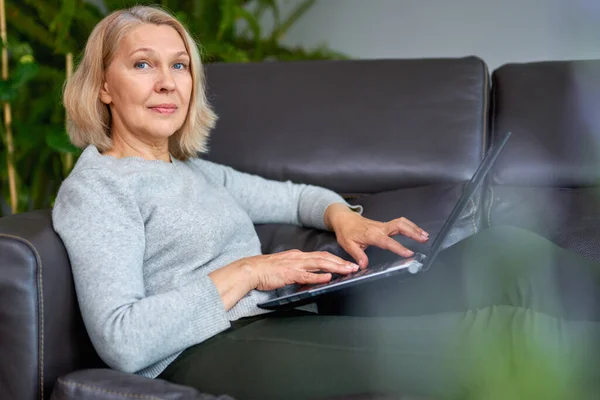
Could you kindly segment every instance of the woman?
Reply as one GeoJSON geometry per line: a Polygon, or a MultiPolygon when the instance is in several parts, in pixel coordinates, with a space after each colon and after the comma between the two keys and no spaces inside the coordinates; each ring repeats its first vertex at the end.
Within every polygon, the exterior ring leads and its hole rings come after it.
{"type": "MultiPolygon", "coordinates": [[[[514,339],[534,333],[561,350],[583,343],[597,326],[586,321],[598,319],[594,312],[598,265],[563,251],[535,235],[513,229],[493,229],[474,236],[443,252],[433,269],[413,279],[399,291],[378,287],[377,305],[371,305],[372,295],[358,293],[346,303],[354,316],[315,315],[315,310],[270,314],[256,307],[276,289],[292,283],[319,283],[329,281],[331,273],[346,274],[368,266],[364,248],[374,245],[407,257],[413,253],[389,237],[400,233],[420,242],[428,241],[428,234],[404,217],[383,223],[362,217],[360,207],[350,207],[340,196],[328,190],[312,186],[271,181],[199,159],[216,118],[206,101],[202,68],[196,45],[181,24],[160,8],[136,7],[111,14],[96,26],[88,41],[82,62],[65,87],[64,98],[72,143],[85,149],[69,177],[62,184],[53,213],[54,227],[64,242],[70,258],[80,307],[88,333],[99,355],[112,368],[198,387],[203,392],[226,393],[241,399],[299,399],[368,392],[405,393],[444,397],[462,396],[487,390],[480,378],[482,345],[498,346],[507,331],[515,331],[514,339]],[[252,223],[288,223],[334,231],[340,245],[357,261],[354,265],[328,253],[291,251],[263,256],[252,223]],[[569,290],[549,291],[563,263],[570,264],[569,282],[593,289],[589,304],[575,304],[569,290]],[[542,328],[558,318],[573,319],[565,323],[570,332],[542,328]]],[[[588,366],[585,354],[569,355],[565,361],[588,366]]],[[[538,347],[526,345],[519,350],[527,355],[538,347]]]]}

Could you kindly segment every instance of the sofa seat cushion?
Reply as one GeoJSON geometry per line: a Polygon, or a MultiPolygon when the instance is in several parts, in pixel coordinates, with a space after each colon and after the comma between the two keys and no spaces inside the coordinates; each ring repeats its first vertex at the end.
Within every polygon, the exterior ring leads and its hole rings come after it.
{"type": "MultiPolygon", "coordinates": [[[[385,221],[400,217],[406,217],[430,233],[430,243],[421,244],[401,235],[393,236],[397,241],[416,252],[428,252],[429,247],[437,235],[462,193],[464,184],[440,184],[383,192],[375,194],[359,196],[348,200],[351,205],[361,204],[364,209],[363,215],[374,220],[385,221]]],[[[256,229],[262,244],[262,251],[266,254],[279,252],[292,249],[299,249],[305,251],[328,251],[350,261],[350,257],[337,243],[334,233],[288,225],[268,224],[266,225],[257,225],[256,229]]],[[[473,200],[468,205],[443,246],[445,248],[477,232],[481,226],[481,220],[479,202],[480,196],[477,192],[473,200]]],[[[371,263],[387,262],[396,256],[388,251],[371,247],[366,251],[371,263]]]]}
{"type": "Polygon", "coordinates": [[[512,225],[535,232],[547,238],[556,244],[593,260],[600,261],[600,203],[600,188],[556,188],[501,186],[492,186],[491,191],[491,202],[487,205],[486,222],[489,226],[496,225],[512,225]]]}

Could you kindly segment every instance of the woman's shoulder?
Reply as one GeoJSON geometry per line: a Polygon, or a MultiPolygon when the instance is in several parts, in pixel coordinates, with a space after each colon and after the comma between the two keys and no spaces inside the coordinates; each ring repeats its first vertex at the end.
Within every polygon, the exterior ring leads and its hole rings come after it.
{"type": "Polygon", "coordinates": [[[67,203],[71,208],[77,203],[81,205],[92,205],[103,201],[107,203],[117,199],[121,202],[128,198],[133,198],[132,181],[133,169],[125,165],[119,168],[111,157],[101,155],[94,146],[88,146],[82,153],[70,173],[61,184],[55,202],[55,209],[67,203]]]}
{"type": "Polygon", "coordinates": [[[175,175],[178,173],[177,165],[158,160],[146,160],[140,157],[134,157],[118,158],[108,155],[101,154],[95,146],[91,145],[84,149],[71,172],[63,184],[74,184],[82,182],[85,183],[91,179],[105,184],[118,185],[131,185],[135,186],[135,182],[142,180],[146,181],[153,176],[159,176],[163,178],[175,175]]]}
{"type": "Polygon", "coordinates": [[[82,154],[68,177],[62,182],[53,205],[52,213],[55,229],[61,232],[71,230],[71,224],[75,227],[83,221],[90,223],[119,223],[115,218],[119,213],[129,215],[137,215],[138,209],[135,193],[131,186],[130,180],[122,174],[110,167],[91,159],[85,150],[82,154]]]}
{"type": "Polygon", "coordinates": [[[110,227],[121,230],[123,225],[132,221],[143,225],[135,193],[131,186],[129,178],[94,160],[84,151],[77,163],[67,178],[62,182],[52,208],[53,227],[62,239],[71,243],[91,229],[106,229],[110,227]]]}
{"type": "Polygon", "coordinates": [[[192,168],[199,169],[218,169],[227,168],[225,165],[219,164],[215,162],[207,160],[201,157],[195,157],[193,158],[189,158],[186,162],[185,160],[185,164],[192,168]]]}
{"type": "Polygon", "coordinates": [[[80,187],[94,189],[97,184],[106,185],[118,185],[119,181],[123,181],[124,174],[119,172],[119,170],[111,167],[110,163],[107,163],[104,156],[100,154],[94,146],[88,146],[82,153],[75,164],[73,168],[61,185],[61,189],[69,187],[80,187]]]}
{"type": "Polygon", "coordinates": [[[199,174],[203,177],[208,181],[222,186],[225,178],[226,172],[230,167],[220,164],[198,157],[196,158],[191,158],[186,161],[185,164],[188,168],[197,175],[199,174]]]}

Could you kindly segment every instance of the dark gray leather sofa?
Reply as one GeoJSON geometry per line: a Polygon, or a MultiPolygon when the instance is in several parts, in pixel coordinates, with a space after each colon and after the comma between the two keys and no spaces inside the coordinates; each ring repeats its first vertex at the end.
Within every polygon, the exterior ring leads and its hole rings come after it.
{"type": "MultiPolygon", "coordinates": [[[[284,179],[326,186],[363,205],[366,216],[381,220],[407,216],[435,236],[487,149],[498,136],[509,130],[514,133],[495,170],[463,214],[446,247],[491,225],[513,225],[532,230],[577,253],[600,262],[600,113],[600,61],[554,62],[505,65],[490,74],[484,62],[475,57],[457,59],[338,61],[208,65],[207,69],[209,97],[220,117],[211,139],[209,159],[273,179],[284,179]]],[[[52,229],[49,209],[0,218],[0,355],[0,398],[5,399],[88,399],[209,399],[215,397],[187,388],[107,369],[91,346],[79,314],[67,255],[61,242],[52,229]]],[[[266,253],[292,248],[327,250],[346,257],[330,233],[282,225],[256,226],[266,253]]],[[[369,252],[374,262],[389,255],[372,248],[369,252]]],[[[397,239],[416,250],[420,247],[403,238],[397,239]]],[[[375,394],[363,394],[359,398],[385,398],[375,394]]]]}

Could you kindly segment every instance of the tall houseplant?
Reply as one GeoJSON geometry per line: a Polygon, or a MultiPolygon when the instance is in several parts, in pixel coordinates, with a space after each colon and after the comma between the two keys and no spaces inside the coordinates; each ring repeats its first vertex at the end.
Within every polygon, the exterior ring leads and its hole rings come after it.
{"type": "MultiPolygon", "coordinates": [[[[9,102],[12,108],[12,128],[15,152],[12,160],[16,170],[17,204],[16,210],[11,210],[7,155],[7,137],[4,123],[0,128],[0,215],[42,208],[51,206],[59,186],[70,170],[80,151],[69,143],[65,130],[65,114],[60,100],[69,56],[78,61],[88,35],[99,20],[108,12],[137,4],[154,4],[158,1],[130,0],[104,0],[102,8],[83,0],[5,0],[8,40],[4,45],[8,48],[10,76],[8,80],[0,82],[0,101],[9,102]]],[[[203,62],[258,62],[266,60],[312,60],[345,58],[342,54],[323,48],[309,49],[281,45],[281,40],[292,25],[309,10],[315,0],[305,0],[283,18],[276,0],[162,0],[158,4],[174,13],[188,28],[200,46],[203,62]],[[264,30],[260,22],[269,12],[274,20],[274,27],[268,31],[264,30]]]]}

